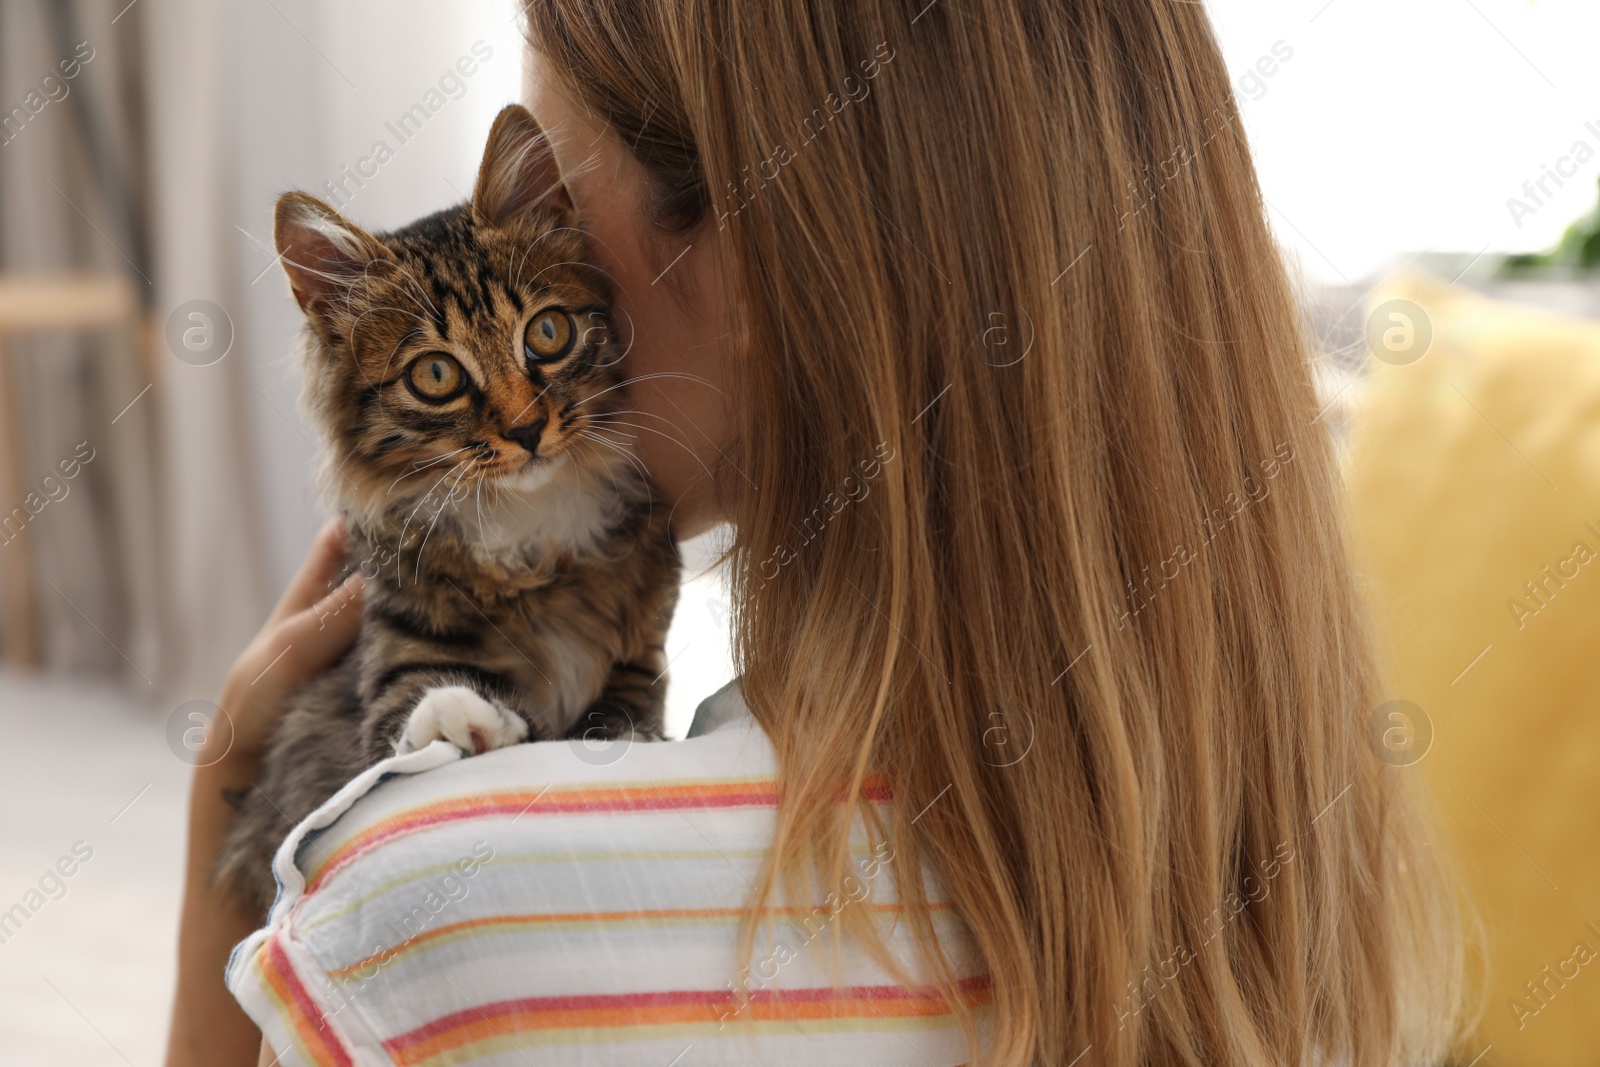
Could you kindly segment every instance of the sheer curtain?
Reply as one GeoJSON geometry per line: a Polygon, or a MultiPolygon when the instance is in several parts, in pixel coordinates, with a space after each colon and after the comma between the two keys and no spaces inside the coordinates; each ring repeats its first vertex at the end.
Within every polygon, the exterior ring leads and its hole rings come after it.
{"type": "MultiPolygon", "coordinates": [[[[56,671],[118,673],[147,694],[154,694],[164,671],[159,585],[164,563],[156,533],[160,494],[154,454],[158,402],[141,392],[153,379],[131,336],[101,333],[17,335],[4,345],[18,395],[0,418],[19,420],[6,435],[22,445],[15,469],[22,483],[0,507],[13,522],[1,551],[28,552],[42,661],[56,671]],[[19,506],[29,517],[19,533],[19,506]]],[[[20,1],[0,6],[0,268],[10,277],[56,276],[66,272],[107,271],[125,274],[142,308],[153,307],[157,299],[149,242],[142,83],[145,71],[139,23],[117,18],[112,0],[20,1]]]]}

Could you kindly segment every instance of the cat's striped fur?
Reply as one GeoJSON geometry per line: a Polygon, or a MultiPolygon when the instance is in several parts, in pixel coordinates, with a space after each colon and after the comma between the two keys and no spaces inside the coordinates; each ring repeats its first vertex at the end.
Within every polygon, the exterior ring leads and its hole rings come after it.
{"type": "Polygon", "coordinates": [[[665,509],[654,502],[630,443],[604,273],[591,263],[541,133],[526,110],[512,105],[494,124],[472,200],[387,234],[368,235],[319,200],[293,192],[278,202],[275,232],[295,294],[306,314],[303,405],[326,439],[325,489],[348,521],[353,565],[368,575],[361,637],[344,660],[297,695],[273,738],[259,784],[243,796],[218,875],[265,911],[275,891],[269,860],[289,829],[359,770],[386,756],[443,737],[472,752],[521,740],[586,735],[660,737],[665,668],[664,636],[677,595],[679,564],[665,509]]]}

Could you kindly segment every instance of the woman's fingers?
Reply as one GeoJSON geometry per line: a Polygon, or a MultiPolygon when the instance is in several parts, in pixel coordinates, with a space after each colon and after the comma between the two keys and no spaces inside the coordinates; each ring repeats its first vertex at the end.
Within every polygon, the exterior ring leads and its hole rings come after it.
{"type": "Polygon", "coordinates": [[[286,617],[264,629],[251,658],[271,662],[256,680],[279,693],[297,687],[333,664],[356,639],[360,628],[365,578],[356,571],[336,588],[315,602],[290,613],[286,617]]]}
{"type": "Polygon", "coordinates": [[[243,759],[257,759],[264,750],[292,692],[335,663],[359,635],[362,613],[364,577],[357,571],[319,601],[274,624],[268,625],[237,662],[225,685],[221,703],[233,732],[228,742],[231,751],[243,759]]]}
{"type": "Polygon", "coordinates": [[[333,665],[358,637],[362,619],[365,578],[358,570],[315,604],[289,617],[283,625],[284,635],[292,645],[295,671],[299,676],[292,681],[299,684],[333,665]]]}
{"type": "Polygon", "coordinates": [[[315,538],[300,568],[289,584],[267,621],[268,627],[312,606],[327,595],[328,584],[338,573],[344,561],[348,544],[348,534],[342,519],[335,518],[325,523],[315,538]]]}

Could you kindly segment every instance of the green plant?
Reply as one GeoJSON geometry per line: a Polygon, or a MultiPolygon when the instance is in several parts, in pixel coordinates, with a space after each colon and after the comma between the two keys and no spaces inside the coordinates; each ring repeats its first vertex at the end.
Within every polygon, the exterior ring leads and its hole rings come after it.
{"type": "Polygon", "coordinates": [[[1501,268],[1505,271],[1527,270],[1554,267],[1563,267],[1584,271],[1600,269],[1600,204],[1569,225],[1556,245],[1547,251],[1507,256],[1501,268]]]}

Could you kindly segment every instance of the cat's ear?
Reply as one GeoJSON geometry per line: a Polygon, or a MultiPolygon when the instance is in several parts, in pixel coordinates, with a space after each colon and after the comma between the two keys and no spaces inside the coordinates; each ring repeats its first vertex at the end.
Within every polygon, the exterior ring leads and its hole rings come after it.
{"type": "Polygon", "coordinates": [[[376,262],[392,260],[385,246],[322,201],[305,193],[293,192],[279,197],[274,216],[274,241],[297,302],[311,320],[326,329],[331,328],[330,315],[335,305],[357,281],[365,276],[376,262]]]}
{"type": "Polygon", "coordinates": [[[558,170],[548,140],[529,111],[522,106],[513,104],[506,107],[498,114],[491,129],[472,198],[473,219],[481,225],[503,227],[540,203],[556,204],[570,211],[571,202],[558,170]]]}

